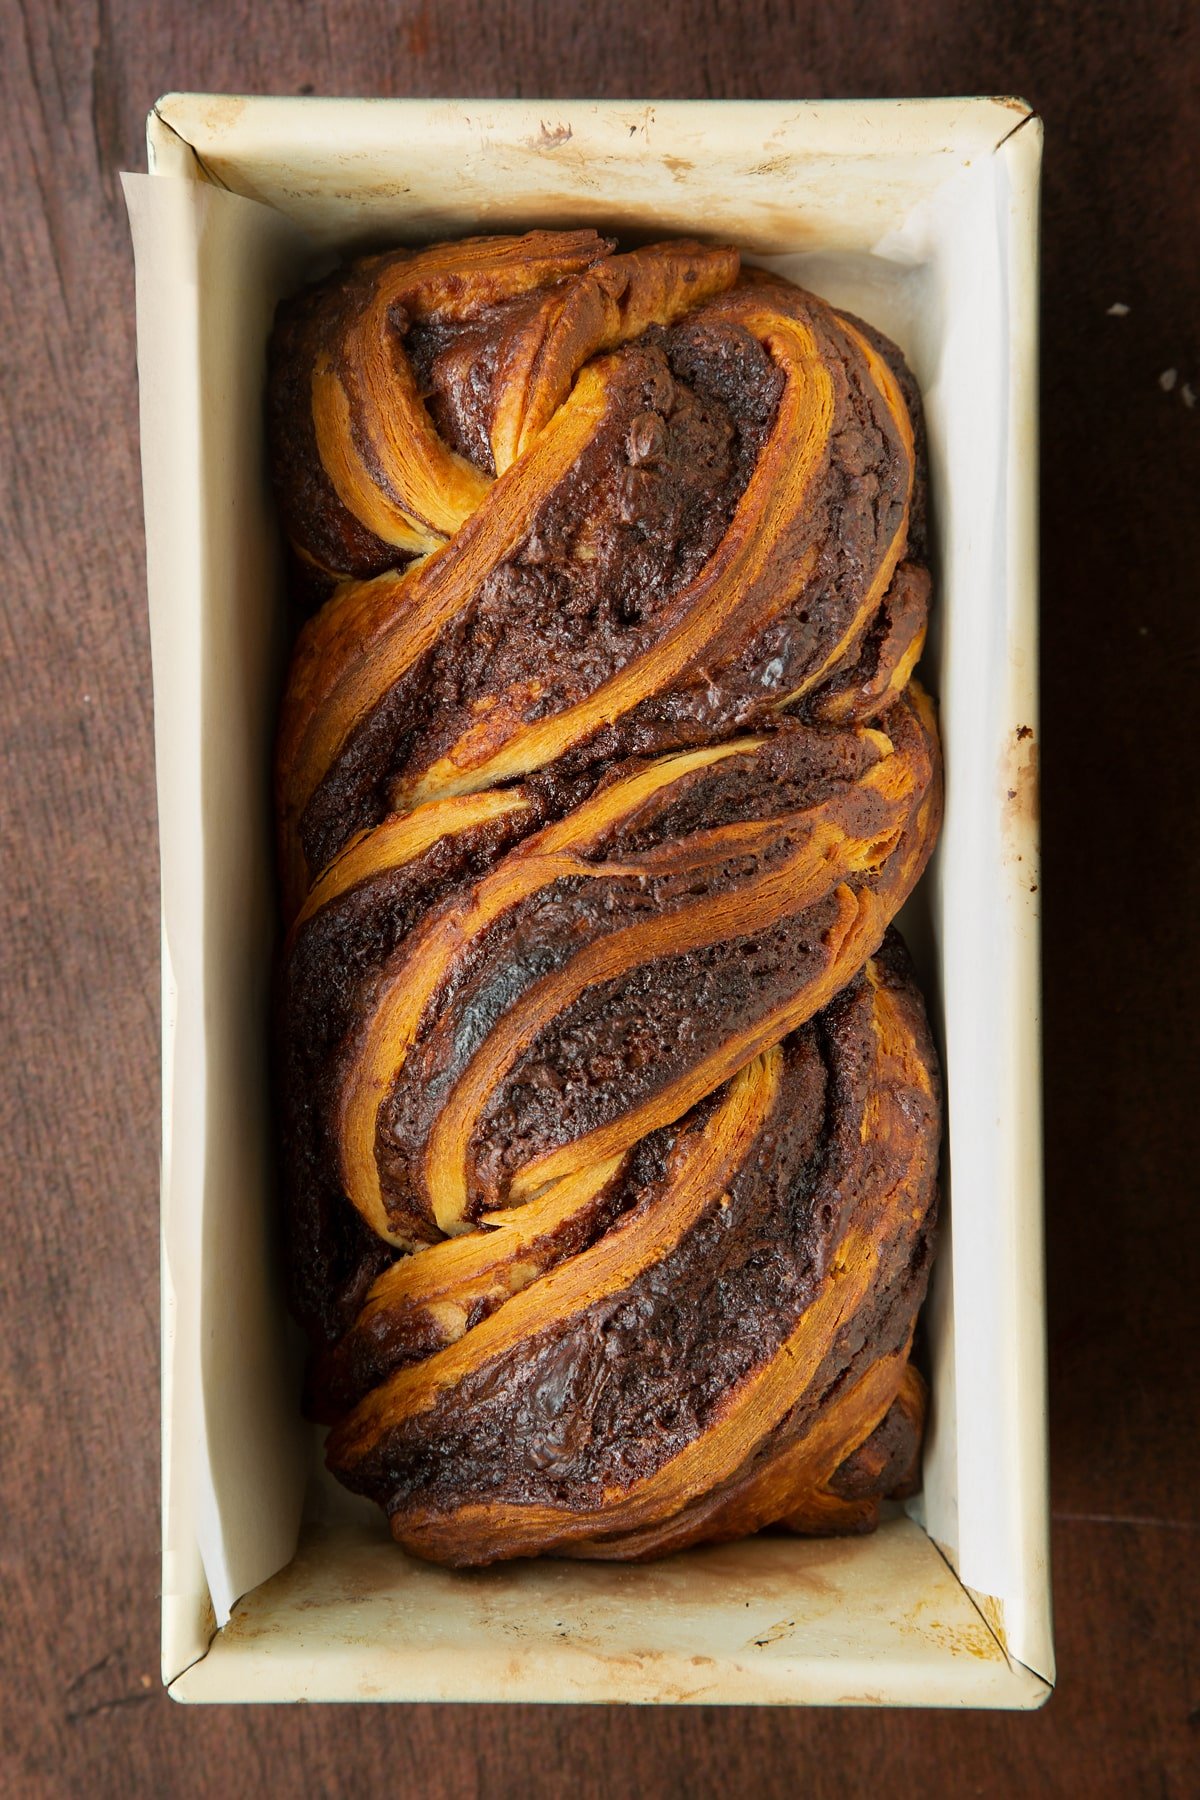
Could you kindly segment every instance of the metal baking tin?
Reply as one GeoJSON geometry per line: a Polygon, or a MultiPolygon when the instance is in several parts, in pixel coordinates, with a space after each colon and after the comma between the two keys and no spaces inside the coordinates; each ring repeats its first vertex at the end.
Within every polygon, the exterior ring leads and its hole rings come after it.
{"type": "Polygon", "coordinates": [[[148,119],[149,175],[125,178],[137,258],[138,341],[162,864],[163,1086],[163,1678],[180,1700],[522,1700],[1039,1706],[1053,1679],[1047,1552],[1036,809],[1036,290],[1040,122],[1021,101],[980,99],[854,103],[675,103],[338,101],[169,95],[148,119]],[[940,700],[948,779],[944,840],[907,922],[940,1028],[948,1086],[948,1218],[928,1312],[935,1400],[921,1495],[868,1539],[812,1541],[770,1536],[639,1566],[527,1562],[462,1575],[407,1559],[377,1516],[330,1485],[297,1410],[297,1352],[274,1265],[271,1135],[265,1065],[267,998],[274,934],[268,763],[284,653],[278,540],[262,464],[263,351],[276,301],[334,250],[484,231],[584,224],[631,236],[698,234],[727,238],[879,325],[905,347],[927,399],[936,540],[936,621],[922,670],[940,700]]]}

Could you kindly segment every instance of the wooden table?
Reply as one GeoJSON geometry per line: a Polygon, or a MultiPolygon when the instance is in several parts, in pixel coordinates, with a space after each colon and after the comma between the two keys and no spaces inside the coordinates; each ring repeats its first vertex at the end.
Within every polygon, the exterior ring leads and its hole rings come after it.
{"type": "Polygon", "coordinates": [[[208,5],[8,1],[0,78],[5,126],[2,330],[5,490],[0,836],[6,923],[0,996],[7,1046],[0,1107],[8,1221],[0,1274],[5,1316],[0,1786],[9,1795],[329,1794],[646,1796],[688,1794],[1181,1796],[1196,1792],[1197,1680],[1196,1185],[1186,1148],[1196,1116],[1197,726],[1200,219],[1188,156],[1200,134],[1196,12],[1185,4],[1041,6],[914,0],[908,5],[695,4],[341,1],[208,5]],[[1044,681],[1046,1038],[1055,1584],[1061,1687],[1039,1716],[501,1708],[179,1710],[161,1692],[157,1676],[158,958],[150,667],[144,599],[130,247],[116,171],[143,165],[142,118],[168,88],[278,92],[774,97],[1015,92],[1045,114],[1044,681]]]}

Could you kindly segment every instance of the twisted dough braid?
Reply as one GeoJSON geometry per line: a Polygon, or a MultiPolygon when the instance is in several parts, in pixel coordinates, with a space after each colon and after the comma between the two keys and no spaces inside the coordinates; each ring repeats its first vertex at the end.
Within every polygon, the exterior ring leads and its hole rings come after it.
{"type": "Polygon", "coordinates": [[[283,1118],[294,1302],[314,1341],[313,1407],[332,1423],[329,1463],[347,1484],[380,1500],[407,1548],[455,1564],[537,1552],[642,1557],[782,1521],[802,1530],[865,1529],[912,1476],[924,1403],[908,1350],[925,1285],[935,1205],[939,1102],[929,1029],[892,919],[924,868],[941,819],[936,722],[912,675],[928,610],[918,406],[907,370],[885,340],[791,285],[740,270],[736,251],[677,241],[615,256],[611,243],[582,232],[484,239],[367,259],[283,308],[273,343],[269,417],[280,510],[307,577],[338,582],[299,639],[283,705],[278,767],[281,872],[288,923],[281,996],[283,1118]]]}

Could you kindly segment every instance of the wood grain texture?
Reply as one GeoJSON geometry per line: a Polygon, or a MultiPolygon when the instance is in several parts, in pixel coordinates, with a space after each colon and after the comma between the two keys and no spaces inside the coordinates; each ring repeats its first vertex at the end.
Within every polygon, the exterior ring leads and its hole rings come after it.
{"type": "Polygon", "coordinates": [[[908,0],[650,7],[635,0],[385,4],[385,0],[212,0],[204,7],[12,0],[3,11],[0,342],[5,578],[0,587],[0,878],[3,882],[1,1139],[6,1149],[0,1591],[0,1789],[19,1796],[395,1793],[415,1796],[789,1794],[1163,1795],[1194,1793],[1198,1701],[1194,1338],[1198,1265],[1191,1154],[1200,843],[1192,747],[1197,661],[1198,476],[1200,237],[1193,164],[1200,84],[1196,12],[1181,0],[1126,6],[908,0]],[[764,97],[1020,92],[1046,117],[1043,597],[1048,1188],[1059,1694],[1035,1717],[505,1709],[179,1711],[157,1685],[157,893],[149,672],[137,459],[132,266],[116,170],[143,165],[143,115],[170,88],[329,93],[764,97]]]}

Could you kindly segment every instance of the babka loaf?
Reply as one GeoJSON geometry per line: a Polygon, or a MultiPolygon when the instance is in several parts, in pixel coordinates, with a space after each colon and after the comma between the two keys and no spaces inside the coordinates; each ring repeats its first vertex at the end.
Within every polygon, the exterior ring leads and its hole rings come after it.
{"type": "Polygon", "coordinates": [[[280,979],[280,1103],[292,1302],[312,1341],[309,1406],[330,1425],[328,1463],[345,1484],[378,1500],[407,1549],[455,1565],[537,1553],[638,1558],[779,1523],[804,1531],[863,1530],[914,1478],[925,1403],[909,1353],[933,1247],[940,1108],[935,1056],[908,958],[890,923],[924,869],[941,821],[940,764],[933,707],[914,679],[928,609],[920,402],[898,352],[869,328],[788,283],[740,267],[737,252],[679,240],[623,254],[590,231],[479,239],[363,259],[282,307],[272,346],[268,411],[274,475],[301,593],[329,595],[299,635],[282,708],[277,779],[285,940],[280,979]]]}

